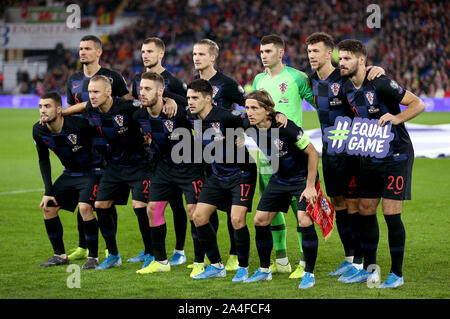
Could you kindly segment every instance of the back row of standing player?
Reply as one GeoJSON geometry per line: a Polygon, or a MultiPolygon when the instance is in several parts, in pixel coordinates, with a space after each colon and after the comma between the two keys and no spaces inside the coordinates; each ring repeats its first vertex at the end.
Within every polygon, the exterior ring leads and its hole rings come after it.
{"type": "Polygon", "coordinates": [[[312,89],[305,74],[282,64],[284,41],[276,35],[266,36],[261,41],[261,58],[266,71],[255,78],[254,91],[246,100],[248,120],[219,106],[244,105],[243,89],[234,81],[214,69],[214,63],[218,55],[218,45],[207,39],[194,45],[194,63],[200,78],[208,80],[212,87],[200,80],[192,82],[187,92],[189,112],[183,108],[183,85],[161,66],[165,47],[158,38],[147,39],[142,48],[143,61],[147,69],[163,76],[158,78],[152,73],[145,73],[144,80],[138,75],[133,83],[133,95],[141,95],[141,101],[147,110],[137,110],[133,103],[109,97],[128,95],[127,91],[118,89],[123,78],[112,71],[100,67],[101,43],[94,37],[81,39],[80,59],[84,66],[83,71],[72,77],[68,84],[68,101],[82,102],[83,88],[91,101],[69,109],[73,111],[84,110],[100,132],[97,144],[104,146],[108,163],[100,183],[95,204],[101,230],[110,254],[101,265],[95,265],[96,256],[88,255],[97,269],[120,265],[121,261],[114,238],[116,222],[103,222],[114,203],[123,205],[124,186],[133,188],[133,207],[137,215],[145,249],[137,258],[145,263],[139,274],[171,270],[170,266],[185,262],[183,249],[186,221],[179,217],[184,228],[177,236],[177,248],[168,264],[164,245],[165,233],[164,209],[169,198],[180,198],[170,203],[175,216],[186,216],[182,207],[175,214],[174,206],[181,202],[179,189],[185,193],[194,243],[195,259],[191,276],[197,279],[224,276],[227,270],[222,263],[215,238],[217,229],[209,220],[216,208],[228,211],[231,222],[230,242],[235,244],[238,262],[237,273],[232,280],[248,282],[271,279],[273,271],[290,269],[283,236],[283,217],[270,227],[270,222],[287,210],[281,203],[292,203],[298,222],[299,243],[305,255],[291,278],[303,277],[299,288],[310,288],[315,282],[313,270],[317,254],[317,237],[312,221],[305,212],[305,200],[314,200],[317,169],[316,152],[301,129],[301,104],[303,97],[317,109],[322,130],[334,124],[334,119],[340,115],[354,115],[380,119],[380,126],[391,120],[396,136],[387,157],[376,164],[371,159],[363,160],[361,173],[351,170],[359,165],[349,164],[349,157],[328,153],[325,140],[323,151],[324,178],[327,191],[337,212],[336,221],[347,259],[330,275],[340,275],[343,282],[360,282],[378,274],[368,271],[369,266],[376,263],[378,228],[375,212],[381,197],[389,233],[392,261],[391,274],[382,286],[393,287],[404,283],[401,273],[404,243],[404,229],[400,217],[402,200],[410,198],[410,186],[413,154],[410,141],[402,123],[423,111],[423,103],[411,93],[402,89],[392,80],[384,76],[373,80],[381,70],[374,68],[368,80],[365,65],[367,53],[359,41],[347,40],[340,43],[341,71],[331,65],[331,55],[334,45],[330,36],[323,33],[316,33],[307,38],[308,54],[314,74],[310,78],[312,89]],[[248,278],[248,261],[250,242],[245,216],[250,209],[256,181],[256,168],[251,165],[224,165],[213,163],[206,179],[196,165],[169,166],[174,164],[168,155],[173,145],[171,133],[175,127],[189,127],[189,119],[203,119],[202,129],[213,127],[225,134],[226,127],[242,127],[269,128],[275,125],[274,110],[284,113],[290,121],[280,131],[282,165],[296,168],[287,175],[281,170],[264,178],[264,172],[260,172],[261,199],[255,218],[256,240],[261,266],[252,277],[248,278]],[[119,134],[131,134],[133,118],[139,122],[141,130],[151,141],[152,151],[163,155],[151,178],[142,156],[126,156],[125,144],[136,155],[136,149],[143,148],[138,131],[133,141],[119,134]],[[173,121],[163,112],[163,92],[177,101],[166,112],[176,114],[173,121]],[[376,115],[366,110],[374,104],[364,97],[364,92],[374,92],[379,107],[376,115]],[[276,263],[270,267],[270,255],[274,242],[277,253],[276,263]],[[358,175],[365,177],[365,188],[355,189],[358,175]],[[204,250],[212,264],[203,269],[204,250]],[[107,75],[109,84],[99,77],[89,82],[93,75],[107,75]],[[398,102],[409,107],[401,113],[398,102]],[[392,177],[396,182],[397,190],[392,190],[392,177]],[[261,90],[269,91],[271,99],[266,96],[261,90]],[[358,205],[357,192],[363,195],[358,205]],[[146,93],[141,90],[146,82],[146,93]],[[383,171],[374,173],[381,166],[383,171]],[[282,243],[277,247],[276,238],[282,243]],[[150,196],[148,206],[145,197],[150,196]]]}

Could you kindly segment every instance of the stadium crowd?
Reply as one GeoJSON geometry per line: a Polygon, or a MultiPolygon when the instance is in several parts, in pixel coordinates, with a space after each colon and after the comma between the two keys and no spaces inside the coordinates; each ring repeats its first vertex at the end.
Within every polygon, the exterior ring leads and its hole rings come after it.
{"type": "MultiPolygon", "coordinates": [[[[104,42],[102,65],[120,71],[129,85],[135,72],[140,71],[142,64],[140,50],[143,39],[149,36],[157,36],[164,40],[168,48],[164,62],[169,70],[185,82],[191,81],[194,73],[191,52],[193,43],[202,38],[210,38],[220,45],[219,69],[233,77],[243,86],[251,84],[255,75],[261,71],[258,42],[263,35],[273,33],[281,35],[287,43],[285,63],[304,71],[310,72],[304,40],[312,32],[323,31],[335,36],[336,43],[345,38],[356,38],[364,41],[369,49],[369,63],[383,67],[389,75],[397,79],[402,86],[420,96],[439,97],[450,96],[450,41],[445,22],[450,20],[450,3],[445,1],[430,1],[384,0],[378,2],[381,12],[381,28],[368,28],[366,22],[371,12],[365,12],[371,1],[352,2],[348,1],[296,1],[290,0],[254,1],[207,1],[185,0],[181,1],[158,1],[148,2],[129,1],[124,10],[128,15],[141,15],[137,23],[107,37],[104,42]]],[[[51,68],[49,74],[40,79],[30,79],[21,91],[35,94],[40,86],[44,90],[55,89],[64,94],[66,78],[79,67],[77,52],[66,51],[62,64],[51,68]]]]}

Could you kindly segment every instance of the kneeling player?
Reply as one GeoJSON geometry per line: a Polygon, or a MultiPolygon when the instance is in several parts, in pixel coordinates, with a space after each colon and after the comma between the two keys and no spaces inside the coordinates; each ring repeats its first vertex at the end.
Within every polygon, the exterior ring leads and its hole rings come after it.
{"type": "Polygon", "coordinates": [[[314,147],[309,141],[309,137],[297,126],[289,120],[286,128],[277,129],[274,114],[274,102],[266,91],[255,90],[248,95],[246,102],[246,107],[248,118],[248,126],[257,129],[255,135],[251,136],[271,162],[274,172],[268,184],[261,197],[254,220],[256,234],[255,239],[260,261],[260,268],[249,278],[244,282],[254,282],[264,280],[271,280],[272,276],[270,269],[270,257],[273,245],[270,223],[279,211],[287,212],[293,195],[298,199],[298,219],[302,237],[302,243],[305,261],[305,274],[299,287],[303,289],[312,287],[315,283],[313,272],[317,255],[318,240],[312,219],[306,211],[307,201],[312,202],[317,201],[317,193],[315,187],[318,176],[317,170],[318,166],[318,154],[314,147]],[[278,160],[278,170],[274,165],[274,160],[278,160]]]}
{"type": "Polygon", "coordinates": [[[45,194],[42,199],[40,206],[44,214],[44,220],[48,236],[54,249],[54,256],[39,266],[48,266],[68,264],[69,260],[65,254],[63,239],[63,228],[58,215],[60,209],[68,210],[73,212],[78,204],[83,221],[84,230],[89,251],[88,259],[82,268],[91,269],[98,266],[98,224],[93,212],[93,206],[98,185],[102,172],[102,158],[92,151],[91,128],[87,120],[75,117],[63,117],[61,98],[57,93],[45,93],[40,97],[39,106],[41,121],[44,125],[36,123],[33,128],[33,135],[38,153],[40,169],[45,186],[45,194]],[[65,168],[62,175],[53,184],[51,177],[51,166],[48,149],[52,150],[58,157],[65,168]]]}

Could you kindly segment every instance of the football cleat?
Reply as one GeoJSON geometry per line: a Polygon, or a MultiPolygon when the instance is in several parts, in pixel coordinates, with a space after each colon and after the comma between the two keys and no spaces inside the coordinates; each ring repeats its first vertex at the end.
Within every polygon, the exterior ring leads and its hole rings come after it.
{"type": "Polygon", "coordinates": [[[45,262],[39,265],[39,266],[44,267],[55,266],[69,264],[69,260],[67,256],[66,257],[62,257],[58,255],[54,255],[51,257],[45,262]]]}
{"type": "Polygon", "coordinates": [[[109,254],[107,258],[98,266],[94,269],[100,270],[109,269],[107,268],[116,267],[120,267],[122,263],[121,260],[121,258],[119,254],[115,255],[109,254]]]}
{"type": "Polygon", "coordinates": [[[329,273],[328,276],[338,276],[342,275],[346,272],[352,267],[352,263],[347,261],[343,261],[335,271],[329,273]]]}
{"type": "Polygon", "coordinates": [[[192,264],[192,270],[190,274],[191,279],[192,278],[197,275],[201,273],[205,270],[203,263],[196,263],[192,264]]]}
{"type": "Polygon", "coordinates": [[[247,283],[252,282],[254,282],[268,280],[272,280],[272,273],[269,269],[269,272],[265,272],[261,271],[261,268],[258,268],[251,277],[243,281],[247,283]]]}
{"type": "Polygon", "coordinates": [[[365,282],[370,278],[371,281],[377,281],[377,278],[379,278],[379,275],[377,271],[373,272],[368,272],[364,269],[363,269],[359,271],[354,275],[342,282],[347,283],[360,283],[365,282]]]}
{"type": "Polygon", "coordinates": [[[303,277],[305,273],[304,268],[305,270],[305,266],[299,264],[294,272],[293,271],[289,277],[291,279],[298,279],[303,277]]]}
{"type": "Polygon", "coordinates": [[[147,267],[149,266],[151,262],[155,260],[154,256],[150,255],[151,254],[148,254],[144,255],[144,262],[142,268],[142,269],[147,267]]]}
{"type": "Polygon", "coordinates": [[[135,272],[139,274],[144,274],[160,272],[168,272],[172,269],[171,268],[169,263],[165,264],[162,264],[161,262],[154,260],[150,263],[150,265],[145,268],[144,268],[137,271],[135,272]]]}
{"type": "Polygon", "coordinates": [[[186,262],[186,255],[178,252],[174,252],[172,256],[171,257],[170,262],[169,262],[171,266],[175,266],[183,264],[186,262]]]}
{"type": "Polygon", "coordinates": [[[352,266],[352,267],[344,273],[338,278],[338,281],[344,282],[346,281],[360,271],[360,269],[359,269],[353,265],[352,266]]]}
{"type": "Polygon", "coordinates": [[[237,255],[230,255],[227,261],[225,268],[228,271],[234,271],[238,270],[239,266],[238,258],[237,255]]]}
{"type": "Polygon", "coordinates": [[[145,262],[145,251],[141,251],[138,256],[128,259],[127,262],[131,263],[144,262],[145,262]]]}
{"type": "Polygon", "coordinates": [[[194,279],[204,279],[218,277],[225,277],[226,275],[226,271],[225,267],[218,268],[211,265],[208,265],[205,270],[201,273],[192,277],[194,279]]]}
{"type": "Polygon", "coordinates": [[[86,259],[88,256],[89,252],[87,248],[86,249],[79,247],[75,248],[72,253],[68,255],[69,260],[79,260],[86,259]]]}
{"type": "Polygon", "coordinates": [[[86,270],[89,269],[95,269],[99,264],[98,258],[88,257],[87,261],[83,264],[82,269],[86,270]]]}
{"type": "Polygon", "coordinates": [[[248,279],[248,268],[239,267],[235,276],[233,277],[232,282],[242,282],[248,279]]]}
{"type": "Polygon", "coordinates": [[[270,269],[272,273],[290,273],[292,272],[292,268],[290,263],[289,263],[286,265],[282,265],[275,261],[271,264],[270,269]]]}
{"type": "Polygon", "coordinates": [[[380,288],[396,288],[402,286],[404,283],[403,277],[399,277],[393,273],[390,273],[388,277],[379,287],[380,288]]]}
{"type": "Polygon", "coordinates": [[[315,281],[314,274],[313,274],[309,272],[305,272],[305,275],[304,275],[300,284],[298,287],[300,289],[307,289],[312,287],[315,285],[315,281]]]}

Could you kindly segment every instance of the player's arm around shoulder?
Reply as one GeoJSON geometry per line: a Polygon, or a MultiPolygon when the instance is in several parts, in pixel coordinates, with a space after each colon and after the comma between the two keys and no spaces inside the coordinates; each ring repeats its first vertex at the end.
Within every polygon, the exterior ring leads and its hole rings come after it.
{"type": "Polygon", "coordinates": [[[67,116],[72,115],[84,113],[86,111],[86,107],[88,103],[89,102],[80,102],[82,103],[77,103],[79,104],[72,105],[64,109],[63,108],[62,114],[63,116],[67,116]]]}

